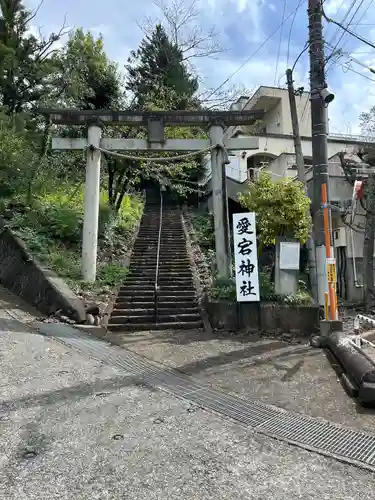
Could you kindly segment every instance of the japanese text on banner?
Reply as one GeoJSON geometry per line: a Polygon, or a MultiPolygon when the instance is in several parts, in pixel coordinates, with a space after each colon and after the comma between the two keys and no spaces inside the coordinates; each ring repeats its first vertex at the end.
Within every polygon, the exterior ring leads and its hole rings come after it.
{"type": "Polygon", "coordinates": [[[234,246],[235,268],[235,273],[237,297],[237,302],[254,302],[260,300],[257,252],[256,232],[255,221],[255,213],[243,213],[233,214],[233,234],[234,246]]]}

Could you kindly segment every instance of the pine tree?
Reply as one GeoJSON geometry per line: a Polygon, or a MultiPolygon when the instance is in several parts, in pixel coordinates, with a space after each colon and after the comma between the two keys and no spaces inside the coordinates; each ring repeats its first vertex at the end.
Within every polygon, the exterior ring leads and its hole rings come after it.
{"type": "Polygon", "coordinates": [[[132,52],[127,64],[127,81],[126,88],[133,94],[134,102],[137,107],[145,108],[150,100],[150,97],[170,90],[170,94],[173,95],[173,102],[168,103],[170,109],[180,110],[192,108],[197,106],[197,100],[194,96],[198,88],[198,79],[188,69],[183,60],[183,54],[179,47],[169,39],[163,27],[159,23],[151,35],[144,38],[137,50],[132,52]]]}

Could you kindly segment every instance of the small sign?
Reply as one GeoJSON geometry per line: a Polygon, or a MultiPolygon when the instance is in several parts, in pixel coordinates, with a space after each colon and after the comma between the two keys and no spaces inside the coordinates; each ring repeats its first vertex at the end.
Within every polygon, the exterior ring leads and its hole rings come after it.
{"type": "Polygon", "coordinates": [[[337,281],[336,263],[336,259],[334,258],[327,258],[327,274],[328,282],[336,283],[337,281]]]}
{"type": "Polygon", "coordinates": [[[300,242],[280,242],[280,252],[279,265],[280,269],[285,270],[293,270],[298,271],[300,267],[300,242]]]}
{"type": "Polygon", "coordinates": [[[233,214],[233,230],[236,286],[238,302],[259,302],[260,298],[259,285],[256,232],[255,217],[255,212],[249,213],[241,213],[233,214]]]}

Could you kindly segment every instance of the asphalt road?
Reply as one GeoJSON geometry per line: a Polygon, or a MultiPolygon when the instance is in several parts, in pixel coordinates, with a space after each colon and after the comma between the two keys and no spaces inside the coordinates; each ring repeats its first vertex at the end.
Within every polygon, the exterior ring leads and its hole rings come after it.
{"type": "Polygon", "coordinates": [[[358,500],[373,499],[375,486],[375,478],[372,474],[252,433],[223,418],[193,407],[164,393],[135,385],[129,374],[103,365],[38,334],[26,326],[20,310],[9,302],[7,308],[0,311],[0,499],[9,500],[97,500],[151,499],[190,500],[273,499],[277,500],[312,499],[358,500]]]}

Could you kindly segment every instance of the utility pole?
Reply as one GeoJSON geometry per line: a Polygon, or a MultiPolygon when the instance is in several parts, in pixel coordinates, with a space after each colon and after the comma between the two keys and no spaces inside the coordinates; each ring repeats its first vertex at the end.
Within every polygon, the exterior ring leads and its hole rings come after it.
{"type": "Polygon", "coordinates": [[[302,148],[297,111],[295,96],[295,91],[293,83],[293,75],[291,69],[287,69],[286,72],[287,82],[291,116],[293,134],[294,146],[295,151],[297,168],[298,178],[304,185],[306,188],[305,166],[302,148]]]}
{"type": "MultiPolygon", "coordinates": [[[[295,153],[296,159],[298,177],[299,181],[303,183],[307,195],[307,188],[305,170],[305,165],[302,147],[297,110],[295,95],[295,91],[293,83],[293,76],[292,69],[287,69],[286,72],[289,100],[290,106],[292,127],[295,153]]],[[[310,229],[307,242],[309,276],[312,293],[314,300],[318,303],[318,294],[317,283],[316,266],[315,249],[310,229]]],[[[310,216],[310,210],[308,215],[310,216]]]]}
{"type": "Polygon", "coordinates": [[[209,134],[212,145],[217,145],[218,147],[214,148],[211,153],[212,184],[214,219],[215,245],[217,268],[218,277],[228,279],[230,276],[230,248],[228,244],[229,237],[227,197],[226,188],[226,176],[223,139],[224,135],[224,126],[220,123],[211,123],[209,129],[209,134]]]}
{"type": "MultiPolygon", "coordinates": [[[[313,186],[312,203],[314,239],[316,251],[318,289],[319,305],[325,305],[325,297],[328,290],[324,225],[322,201],[322,187],[325,183],[328,191],[329,180],[328,173],[327,126],[327,104],[332,101],[334,96],[328,92],[325,77],[325,65],[322,18],[322,0],[309,0],[308,6],[309,28],[310,79],[311,101],[312,145],[313,169],[313,186]]],[[[328,217],[331,223],[331,213],[329,207],[329,191],[327,195],[328,217]]]]}

